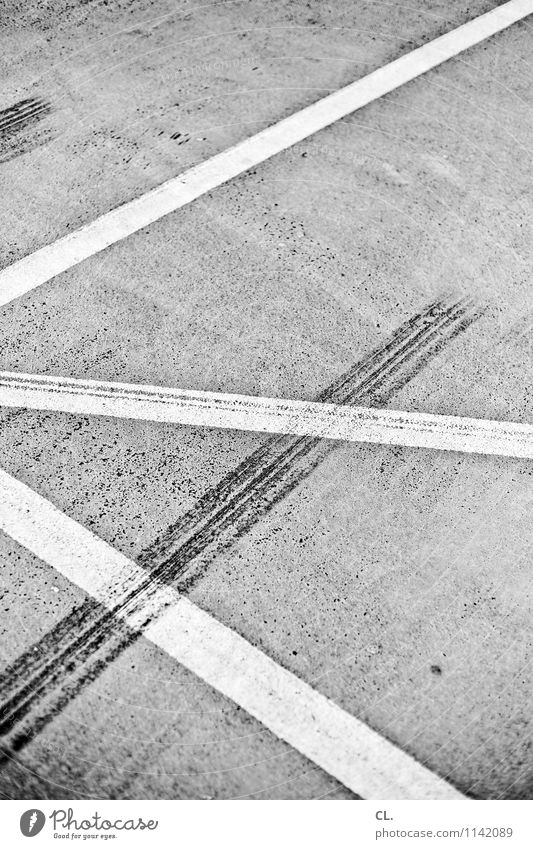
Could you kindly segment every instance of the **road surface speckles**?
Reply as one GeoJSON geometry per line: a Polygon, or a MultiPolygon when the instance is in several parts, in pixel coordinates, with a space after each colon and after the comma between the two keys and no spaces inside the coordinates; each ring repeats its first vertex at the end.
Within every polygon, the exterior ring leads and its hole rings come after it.
{"type": "MultiPolygon", "coordinates": [[[[138,587],[125,587],[119,607],[141,609],[146,606],[146,626],[155,614],[147,603],[153,590],[166,582],[185,592],[214,558],[233,544],[286,495],[297,487],[335,448],[335,443],[311,437],[272,437],[207,493],[140,556],[139,561],[148,574],[138,587]]],[[[60,622],[38,645],[21,655],[5,674],[2,683],[2,720],[0,732],[4,738],[4,760],[12,752],[19,750],[134,640],[140,634],[117,620],[116,615],[89,599],[60,622]]],[[[352,404],[361,402],[383,404],[418,373],[431,358],[478,317],[480,308],[465,300],[443,299],[432,304],[398,328],[389,340],[352,368],[319,395],[318,401],[352,404]]]]}

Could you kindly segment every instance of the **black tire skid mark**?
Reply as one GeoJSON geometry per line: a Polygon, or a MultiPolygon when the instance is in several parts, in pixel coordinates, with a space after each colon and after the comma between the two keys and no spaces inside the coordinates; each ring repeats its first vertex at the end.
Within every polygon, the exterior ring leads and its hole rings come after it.
{"type": "Polygon", "coordinates": [[[51,111],[50,104],[39,98],[28,98],[17,103],[6,109],[0,111],[0,134],[5,135],[13,132],[17,132],[22,129],[36,118],[42,117],[51,111]]]}
{"type": "Polygon", "coordinates": [[[51,105],[46,101],[40,98],[26,98],[5,109],[0,111],[0,162],[7,161],[42,143],[36,140],[35,134],[40,121],[52,112],[51,105]]]}
{"type": "MultiPolygon", "coordinates": [[[[153,611],[147,614],[145,622],[133,631],[122,618],[129,610],[142,611],[149,596],[166,583],[185,593],[217,556],[229,548],[299,484],[338,446],[338,442],[312,437],[282,436],[271,437],[212,488],[140,556],[137,563],[147,570],[147,578],[110,610],[90,597],[67,615],[38,643],[23,653],[4,674],[0,686],[2,697],[0,736],[7,738],[0,764],[9,760],[38,734],[57,714],[136,640],[154,617],[153,611]]],[[[468,300],[458,301],[443,299],[432,304],[398,328],[389,340],[342,375],[315,400],[328,403],[383,405],[397,391],[415,377],[440,350],[479,317],[482,311],[468,300]]]]}

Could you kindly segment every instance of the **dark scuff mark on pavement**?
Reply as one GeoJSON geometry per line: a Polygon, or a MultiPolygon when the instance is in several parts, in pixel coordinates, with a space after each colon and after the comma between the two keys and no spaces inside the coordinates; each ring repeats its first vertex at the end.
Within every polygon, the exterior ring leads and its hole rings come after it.
{"type": "MultiPolygon", "coordinates": [[[[89,683],[131,644],[136,640],[154,617],[153,607],[148,602],[162,585],[169,584],[181,592],[186,592],[218,555],[230,547],[308,476],[340,444],[336,441],[283,435],[271,437],[212,488],[141,555],[138,562],[146,571],[146,578],[125,593],[111,611],[89,598],[57,624],[41,641],[22,654],[3,675],[0,685],[2,701],[0,727],[4,762],[20,750],[89,683]],[[141,624],[133,631],[120,617],[134,611],[141,624]]],[[[436,354],[481,315],[482,310],[469,300],[455,301],[444,298],[431,304],[396,330],[388,340],[342,375],[315,399],[322,402],[382,406],[401,388],[414,378],[436,354]]]]}
{"type": "Polygon", "coordinates": [[[191,137],[188,133],[175,132],[171,135],[170,139],[178,141],[178,145],[180,145],[190,141],[191,137]]]}
{"type": "Polygon", "coordinates": [[[19,132],[43,117],[51,111],[50,105],[46,102],[40,99],[32,98],[28,98],[0,111],[0,136],[6,136],[19,132]]]}
{"type": "Polygon", "coordinates": [[[0,111],[0,161],[5,161],[19,154],[36,145],[31,143],[31,139],[39,122],[51,112],[51,104],[40,98],[26,98],[0,111]]]}
{"type": "MultiPolygon", "coordinates": [[[[171,583],[182,591],[187,590],[216,555],[228,548],[313,471],[325,457],[337,448],[339,443],[314,437],[277,436],[268,440],[210,490],[186,513],[141,555],[138,562],[160,581],[171,583]]],[[[471,305],[436,303],[397,330],[389,341],[343,375],[314,400],[321,402],[338,404],[382,406],[401,388],[412,379],[441,348],[477,317],[478,313],[471,305]]]]}

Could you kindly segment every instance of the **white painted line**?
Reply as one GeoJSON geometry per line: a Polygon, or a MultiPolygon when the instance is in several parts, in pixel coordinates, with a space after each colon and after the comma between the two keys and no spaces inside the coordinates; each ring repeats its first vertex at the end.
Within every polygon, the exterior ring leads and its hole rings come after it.
{"type": "Polygon", "coordinates": [[[409,53],[170,180],[140,197],[124,204],[68,235],[18,261],[0,273],[0,305],[6,304],[70,268],[255,166],[453,57],[533,13],[533,0],[512,0],[409,53]]]}
{"type": "Polygon", "coordinates": [[[175,389],[152,386],[6,372],[0,372],[0,406],[65,412],[86,415],[101,415],[122,418],[291,435],[304,435],[355,442],[386,444],[533,459],[533,425],[471,418],[322,403],[175,389]]]}
{"type": "MultiPolygon", "coordinates": [[[[144,631],[145,637],[257,719],[267,728],[357,794],[369,799],[464,799],[459,792],[398,748],[273,661],[241,637],[166,585],[153,593],[150,604],[155,614],[164,609],[144,631]]],[[[0,529],[108,608],[112,608],[136,586],[146,580],[147,573],[27,486],[0,469],[0,529]]],[[[138,626],[141,614],[123,606],[120,614],[133,628],[138,626]]],[[[146,611],[144,607],[141,619],[145,621],[146,611]]]]}

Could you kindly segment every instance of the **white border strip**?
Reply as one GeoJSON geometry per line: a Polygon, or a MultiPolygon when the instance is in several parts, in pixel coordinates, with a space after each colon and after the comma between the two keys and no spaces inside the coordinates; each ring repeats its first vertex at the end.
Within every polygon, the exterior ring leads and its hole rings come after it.
{"type": "Polygon", "coordinates": [[[129,384],[7,372],[0,372],[0,406],[63,412],[85,415],[99,415],[131,419],[291,435],[306,435],[347,441],[406,446],[533,459],[533,425],[527,424],[421,413],[229,394],[175,389],[145,385],[129,384]]]}
{"type": "Polygon", "coordinates": [[[424,45],[198,165],[139,197],[122,205],[51,244],[34,252],[0,272],[0,305],[4,305],[79,263],[196,199],[202,195],[406,83],[533,13],[533,0],[512,0],[424,45]]]}
{"type": "MultiPolygon", "coordinates": [[[[143,632],[145,637],[261,722],[267,728],[358,795],[368,799],[465,799],[458,791],[398,748],[276,663],[241,637],[169,587],[163,587],[153,597],[154,605],[167,605],[164,613],[143,632]]],[[[125,586],[129,588],[147,575],[142,569],[28,487],[0,469],[0,529],[108,608],[112,607],[125,586]]],[[[122,617],[135,628],[136,621],[125,610],[122,617]]]]}

